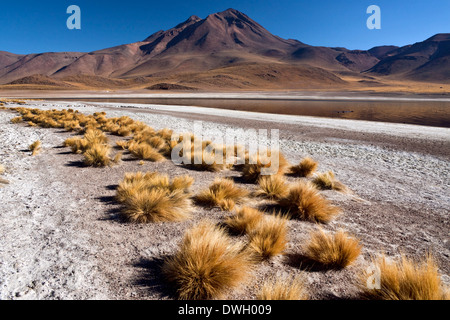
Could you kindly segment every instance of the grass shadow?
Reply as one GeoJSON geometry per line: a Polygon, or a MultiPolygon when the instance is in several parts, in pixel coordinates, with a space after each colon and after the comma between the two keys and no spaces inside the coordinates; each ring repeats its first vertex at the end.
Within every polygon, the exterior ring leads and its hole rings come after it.
{"type": "Polygon", "coordinates": [[[242,176],[232,176],[231,178],[234,182],[234,183],[238,184],[251,185],[255,185],[255,183],[247,180],[242,176]]]}
{"type": "Polygon", "coordinates": [[[285,255],[285,260],[286,264],[292,267],[297,268],[303,271],[310,272],[323,272],[328,270],[321,265],[302,254],[296,253],[289,253],[285,255]]]}
{"type": "Polygon", "coordinates": [[[296,253],[289,253],[285,255],[285,260],[286,264],[292,267],[308,272],[323,272],[335,270],[334,271],[342,270],[342,268],[330,266],[327,266],[317,262],[302,254],[296,253]]]}
{"type": "Polygon", "coordinates": [[[69,162],[65,164],[65,166],[70,167],[84,168],[88,167],[83,161],[77,160],[75,161],[69,161],[69,162]]]}
{"type": "Polygon", "coordinates": [[[146,291],[153,292],[158,292],[161,296],[165,298],[176,299],[176,290],[171,286],[166,283],[161,275],[161,269],[164,263],[164,258],[151,257],[153,258],[142,258],[132,266],[140,270],[139,275],[133,280],[133,284],[137,286],[146,291]]]}
{"type": "Polygon", "coordinates": [[[118,185],[116,184],[112,184],[114,185],[109,185],[104,188],[108,190],[115,191],[118,187],[118,185]]]}

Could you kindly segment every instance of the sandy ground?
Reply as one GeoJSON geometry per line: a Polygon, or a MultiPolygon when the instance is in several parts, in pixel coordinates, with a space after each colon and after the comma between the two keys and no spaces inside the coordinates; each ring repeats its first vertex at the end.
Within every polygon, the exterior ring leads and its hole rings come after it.
{"type": "MultiPolygon", "coordinates": [[[[119,218],[120,207],[114,202],[115,187],[125,172],[148,170],[168,173],[171,177],[187,173],[195,178],[193,193],[205,187],[216,178],[215,174],[188,170],[169,162],[140,164],[126,155],[121,166],[106,168],[88,168],[81,165],[81,157],[60,146],[71,134],[59,129],[33,128],[8,122],[16,113],[0,110],[0,162],[8,169],[2,177],[11,181],[0,190],[0,299],[172,299],[170,292],[160,276],[161,260],[175,252],[185,230],[205,217],[221,222],[227,214],[217,209],[196,208],[193,219],[182,223],[164,223],[141,225],[123,222],[119,218]],[[26,149],[28,145],[38,139],[43,143],[43,151],[33,158],[26,149]]],[[[308,288],[313,299],[343,299],[357,297],[356,274],[369,265],[370,255],[383,250],[391,257],[403,252],[414,257],[421,257],[428,251],[435,255],[445,282],[450,283],[449,193],[450,161],[450,129],[358,121],[260,114],[235,111],[180,107],[134,105],[65,103],[29,102],[36,107],[48,109],[69,107],[88,113],[106,110],[108,117],[126,115],[145,122],[156,129],[168,127],[178,132],[192,131],[194,121],[202,120],[205,135],[214,135],[229,128],[279,129],[281,148],[291,162],[295,163],[305,156],[311,156],[320,162],[319,171],[332,170],[357,196],[346,195],[333,191],[323,192],[324,196],[343,209],[343,214],[323,228],[331,231],[343,228],[358,237],[364,246],[363,252],[354,265],[342,271],[305,271],[308,288]]],[[[289,244],[285,255],[257,265],[248,283],[227,296],[231,299],[253,299],[265,277],[278,273],[296,274],[304,271],[296,259],[311,230],[318,229],[313,223],[291,220],[289,224],[289,244]]],[[[240,172],[223,170],[219,175],[238,177],[240,172]]],[[[254,185],[242,185],[251,190],[254,185]]]]}

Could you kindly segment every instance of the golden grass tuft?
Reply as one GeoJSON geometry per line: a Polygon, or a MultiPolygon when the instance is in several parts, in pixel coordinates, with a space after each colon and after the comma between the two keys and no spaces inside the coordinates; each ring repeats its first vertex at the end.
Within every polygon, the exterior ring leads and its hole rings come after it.
{"type": "Polygon", "coordinates": [[[450,289],[443,284],[436,262],[430,253],[424,259],[417,261],[407,258],[403,253],[397,261],[393,260],[389,261],[383,253],[380,257],[371,259],[373,264],[379,272],[379,289],[376,288],[372,289],[368,287],[369,277],[375,275],[364,272],[361,276],[362,297],[366,299],[387,300],[450,300],[450,289]]]}
{"type": "Polygon", "coordinates": [[[10,123],[16,124],[20,122],[22,122],[23,119],[22,116],[19,116],[15,117],[10,120],[12,122],[10,123]]]}
{"type": "Polygon", "coordinates": [[[130,221],[139,222],[179,221],[189,219],[192,208],[188,190],[194,179],[188,176],[177,177],[170,181],[167,175],[163,175],[155,172],[149,172],[145,173],[139,172],[134,173],[126,173],[124,179],[120,182],[116,191],[116,200],[124,205],[124,214],[130,221]]]}
{"type": "Polygon", "coordinates": [[[213,223],[204,221],[187,231],[177,253],[174,256],[167,258],[162,267],[162,271],[165,277],[175,288],[179,299],[188,300],[200,300],[221,298],[230,290],[236,288],[248,279],[253,263],[251,256],[245,251],[242,243],[233,241],[221,228],[216,227],[213,223]]]}
{"type": "Polygon", "coordinates": [[[232,210],[236,204],[240,203],[248,196],[249,192],[245,189],[236,186],[232,180],[224,178],[216,179],[209,187],[209,188],[202,191],[195,196],[195,201],[199,204],[210,206],[219,206],[223,210],[232,210]]]}
{"type": "Polygon", "coordinates": [[[125,200],[123,214],[131,222],[145,223],[156,222],[181,221],[191,218],[191,202],[187,194],[179,190],[169,192],[164,189],[154,188],[152,189],[144,189],[134,193],[125,200]]]}
{"type": "Polygon", "coordinates": [[[226,218],[224,222],[231,230],[237,233],[242,234],[249,233],[254,230],[261,220],[264,219],[265,214],[259,210],[249,207],[242,207],[236,211],[233,215],[226,218]]]}
{"type": "Polygon", "coordinates": [[[165,160],[164,156],[160,153],[159,154],[158,150],[145,143],[140,143],[138,144],[130,144],[128,148],[128,149],[133,155],[139,159],[146,160],[154,162],[157,162],[165,160]]]}
{"type": "Polygon", "coordinates": [[[256,192],[255,191],[255,196],[266,198],[272,200],[276,200],[285,197],[288,193],[289,187],[284,177],[279,175],[275,175],[273,176],[261,176],[258,180],[258,188],[256,192]]]}
{"type": "Polygon", "coordinates": [[[291,166],[289,169],[290,173],[296,176],[303,177],[309,177],[317,170],[318,164],[317,162],[312,159],[308,157],[304,158],[304,160],[303,158],[299,164],[295,166],[291,166]]]}
{"type": "Polygon", "coordinates": [[[325,233],[322,229],[320,229],[311,233],[309,242],[305,245],[305,257],[314,262],[319,264],[322,267],[328,269],[343,269],[355,261],[360,254],[362,247],[358,240],[348,235],[345,231],[341,230],[333,234],[329,233],[330,234],[325,233]]]}
{"type": "Polygon", "coordinates": [[[113,163],[116,164],[120,164],[122,161],[123,152],[118,152],[118,154],[117,152],[112,160],[113,163]]]}
{"type": "Polygon", "coordinates": [[[108,142],[108,139],[105,134],[101,130],[95,129],[87,129],[84,135],[84,137],[89,143],[90,144],[104,144],[108,142]]]}
{"type": "Polygon", "coordinates": [[[100,167],[104,167],[110,164],[111,158],[110,160],[109,156],[111,149],[112,148],[108,145],[98,143],[92,145],[87,148],[83,155],[84,155],[84,163],[89,166],[100,167]]]}
{"type": "Polygon", "coordinates": [[[122,149],[122,150],[126,150],[127,149],[129,145],[129,141],[123,140],[118,140],[120,141],[116,141],[116,145],[122,149]]]}
{"type": "Polygon", "coordinates": [[[1,164],[0,165],[0,174],[2,174],[6,171],[5,167],[1,164]]]}
{"type": "Polygon", "coordinates": [[[315,222],[327,223],[340,213],[340,209],[338,207],[331,205],[329,201],[321,196],[315,186],[309,182],[300,181],[290,188],[288,194],[284,197],[277,200],[278,205],[289,212],[290,216],[305,220],[315,222]]]}
{"type": "Polygon", "coordinates": [[[263,220],[262,218],[257,225],[250,231],[249,236],[250,240],[249,245],[249,249],[263,259],[269,259],[277,255],[282,254],[285,249],[287,242],[287,219],[281,216],[265,216],[263,220]]]}
{"type": "Polygon", "coordinates": [[[336,180],[334,173],[331,171],[327,171],[329,172],[320,173],[313,179],[313,183],[320,189],[325,190],[330,190],[343,191],[341,192],[347,191],[347,187],[343,184],[340,181],[336,180]]]}
{"type": "Polygon", "coordinates": [[[277,151],[274,152],[268,151],[266,155],[262,157],[257,155],[250,156],[246,163],[242,167],[242,175],[245,180],[252,183],[256,182],[261,176],[278,175],[283,175],[290,164],[288,162],[281,152],[277,151]],[[272,156],[276,159],[275,164],[274,162],[272,166],[271,158],[272,156]]]}
{"type": "Polygon", "coordinates": [[[41,150],[41,142],[42,141],[38,140],[29,145],[29,150],[33,152],[32,153],[33,156],[38,154],[41,150]]]}
{"type": "Polygon", "coordinates": [[[191,177],[187,175],[183,175],[185,176],[178,176],[174,178],[173,179],[171,184],[170,187],[171,190],[182,190],[182,191],[187,193],[194,182],[194,178],[191,177]]]}
{"type": "Polygon", "coordinates": [[[185,164],[185,167],[196,170],[200,171],[204,171],[217,172],[225,169],[227,166],[223,157],[217,160],[215,154],[203,150],[198,152],[194,151],[191,151],[191,163],[185,164]]]}
{"type": "Polygon", "coordinates": [[[260,292],[257,296],[257,300],[308,300],[309,296],[306,287],[303,276],[298,275],[294,276],[283,275],[265,281],[260,292]]]}

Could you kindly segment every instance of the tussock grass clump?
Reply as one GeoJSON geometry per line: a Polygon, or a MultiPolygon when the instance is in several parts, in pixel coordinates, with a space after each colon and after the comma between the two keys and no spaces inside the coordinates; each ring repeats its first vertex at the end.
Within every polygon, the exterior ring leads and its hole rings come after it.
{"type": "Polygon", "coordinates": [[[308,157],[304,158],[304,160],[303,158],[299,164],[295,166],[291,166],[289,169],[290,173],[293,175],[301,177],[309,177],[317,170],[318,164],[317,162],[312,159],[308,157]]]}
{"type": "Polygon", "coordinates": [[[236,186],[234,182],[229,179],[224,178],[220,179],[217,179],[211,184],[209,188],[202,191],[195,196],[195,201],[200,204],[210,206],[218,206],[224,210],[232,210],[236,204],[240,203],[248,196],[249,192],[245,189],[236,186]]]}
{"type": "Polygon", "coordinates": [[[236,211],[233,215],[226,218],[225,223],[229,228],[235,232],[240,234],[249,233],[254,230],[261,220],[264,219],[265,214],[259,210],[249,207],[242,207],[236,211]]]}
{"type": "Polygon", "coordinates": [[[108,145],[102,144],[94,144],[90,146],[89,146],[85,152],[83,153],[84,157],[84,163],[89,166],[100,167],[104,167],[110,164],[111,160],[109,156],[111,149],[112,148],[108,145]]]}
{"type": "Polygon", "coordinates": [[[105,144],[108,142],[108,138],[106,137],[105,133],[100,130],[96,129],[87,129],[84,135],[84,137],[91,145],[96,144],[105,144]]]}
{"type": "Polygon", "coordinates": [[[116,200],[124,205],[123,213],[130,221],[139,222],[179,221],[184,220],[189,218],[192,207],[188,191],[194,180],[188,176],[177,177],[170,181],[167,175],[163,175],[155,172],[148,172],[146,173],[139,172],[135,173],[126,173],[124,179],[120,182],[116,192],[116,200]]]}
{"type": "Polygon", "coordinates": [[[403,253],[398,261],[392,260],[388,260],[383,253],[380,257],[372,259],[372,263],[379,271],[379,289],[370,289],[367,284],[369,278],[372,274],[363,273],[361,278],[362,297],[367,299],[386,300],[450,300],[450,292],[449,288],[444,286],[436,263],[433,257],[429,253],[424,259],[417,261],[407,258],[403,253]]]}
{"type": "Polygon", "coordinates": [[[178,176],[174,178],[173,179],[171,185],[168,187],[172,190],[181,190],[186,193],[189,192],[189,188],[191,187],[194,182],[194,178],[190,176],[186,175],[182,176],[178,176]]]}
{"type": "Polygon", "coordinates": [[[347,187],[343,184],[340,181],[336,180],[334,173],[331,171],[327,171],[329,172],[319,173],[313,180],[313,182],[319,189],[326,190],[347,191],[347,187]]]}
{"type": "Polygon", "coordinates": [[[321,228],[319,230],[311,233],[310,239],[305,248],[305,256],[312,261],[318,263],[322,267],[328,269],[342,269],[346,267],[356,260],[356,258],[360,255],[362,247],[357,239],[349,236],[345,231],[341,230],[333,234],[327,234],[321,228]]]}
{"type": "Polygon", "coordinates": [[[330,202],[321,196],[313,184],[306,182],[300,181],[290,188],[288,194],[284,197],[277,200],[278,205],[289,212],[292,217],[296,217],[308,221],[326,223],[330,222],[334,217],[340,213],[340,209],[337,207],[330,204],[330,202]]]}
{"type": "Polygon", "coordinates": [[[196,170],[200,171],[204,171],[217,172],[225,169],[227,166],[223,157],[217,158],[214,153],[203,150],[201,151],[191,151],[191,163],[185,163],[185,167],[196,170]]]}
{"type": "Polygon", "coordinates": [[[178,190],[170,192],[164,189],[154,188],[152,189],[144,189],[137,192],[128,197],[124,203],[124,207],[123,214],[129,221],[141,223],[177,221],[182,221],[191,218],[191,202],[188,196],[183,192],[178,190]]]}
{"type": "Polygon", "coordinates": [[[128,149],[129,143],[131,142],[123,140],[118,140],[120,141],[116,141],[116,145],[122,149],[123,150],[124,150],[128,149]]]}
{"type": "Polygon", "coordinates": [[[255,196],[257,196],[273,200],[279,199],[284,197],[288,194],[289,187],[284,177],[279,175],[272,176],[261,176],[258,180],[258,190],[255,192],[255,196]]]}
{"type": "Polygon", "coordinates": [[[116,164],[120,164],[122,161],[123,152],[118,152],[118,154],[117,152],[112,160],[113,163],[116,164]]]}
{"type": "Polygon", "coordinates": [[[32,153],[33,156],[38,154],[41,150],[41,142],[42,141],[38,140],[29,145],[29,150],[33,152],[32,153]]]}
{"type": "Polygon", "coordinates": [[[5,167],[1,164],[0,165],[0,175],[4,173],[6,171],[5,167]]]}
{"type": "Polygon", "coordinates": [[[250,156],[246,163],[242,167],[242,175],[245,180],[253,183],[257,181],[261,176],[278,175],[283,175],[286,171],[289,164],[285,157],[278,151],[273,152],[273,153],[269,150],[265,156],[256,155],[250,156]],[[272,164],[271,158],[275,158],[275,162],[272,164]]]}
{"type": "Polygon", "coordinates": [[[285,249],[287,242],[287,219],[281,216],[265,216],[265,218],[260,220],[253,230],[249,234],[250,241],[249,244],[249,249],[254,252],[263,259],[269,259],[277,255],[282,254],[285,249]]]}
{"type": "Polygon", "coordinates": [[[242,243],[233,241],[222,229],[209,222],[204,221],[187,231],[177,253],[166,260],[162,267],[162,271],[165,277],[175,287],[179,299],[198,300],[213,299],[222,298],[228,291],[237,287],[248,279],[249,273],[253,264],[251,256],[245,251],[242,243]]]}
{"type": "Polygon", "coordinates": [[[165,160],[164,156],[160,153],[159,154],[158,150],[145,143],[140,143],[138,144],[133,144],[129,145],[128,149],[135,157],[139,159],[151,161],[153,162],[157,162],[165,160]]]}
{"type": "Polygon", "coordinates": [[[15,117],[10,120],[12,122],[10,123],[16,124],[20,122],[22,122],[23,119],[22,116],[19,116],[15,117]]]}
{"type": "Polygon", "coordinates": [[[86,139],[78,137],[73,137],[69,138],[64,141],[64,145],[70,147],[73,153],[82,153],[86,151],[89,147],[91,144],[86,139]]]}
{"type": "Polygon", "coordinates": [[[257,300],[308,300],[309,297],[303,277],[304,276],[293,276],[283,275],[265,281],[260,292],[257,296],[257,300]]]}

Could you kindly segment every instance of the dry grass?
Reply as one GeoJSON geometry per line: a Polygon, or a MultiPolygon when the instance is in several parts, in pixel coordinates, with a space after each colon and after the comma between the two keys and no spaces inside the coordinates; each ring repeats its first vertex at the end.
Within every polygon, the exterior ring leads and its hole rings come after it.
{"type": "Polygon", "coordinates": [[[116,141],[116,145],[122,149],[122,150],[126,150],[127,149],[129,145],[129,141],[121,140],[120,141],[116,141]]]}
{"type": "Polygon", "coordinates": [[[112,160],[113,163],[116,164],[120,164],[122,161],[123,152],[120,152],[116,153],[116,154],[112,160]]]}
{"type": "Polygon", "coordinates": [[[303,177],[309,177],[317,170],[318,164],[317,162],[312,159],[308,157],[307,157],[303,159],[302,159],[300,163],[298,165],[290,167],[289,170],[291,174],[296,176],[303,177]]]}
{"type": "Polygon", "coordinates": [[[38,154],[41,150],[41,142],[42,141],[38,140],[34,142],[30,145],[29,146],[29,150],[33,152],[32,153],[33,156],[38,154]]]}
{"type": "Polygon", "coordinates": [[[251,258],[245,250],[242,243],[233,241],[222,229],[209,222],[202,222],[186,232],[183,240],[177,253],[173,256],[167,259],[162,267],[162,271],[167,280],[175,287],[179,299],[200,300],[222,298],[228,291],[237,287],[247,280],[253,263],[251,258]]]}
{"type": "Polygon", "coordinates": [[[329,233],[330,234],[325,233],[322,229],[320,229],[311,233],[309,242],[305,245],[305,257],[326,269],[343,269],[355,261],[360,254],[362,247],[358,240],[348,235],[345,231],[341,230],[333,234],[329,233]]]}
{"type": "Polygon", "coordinates": [[[250,157],[242,167],[242,175],[245,180],[253,183],[257,181],[262,176],[279,175],[283,175],[286,171],[289,165],[289,164],[285,157],[278,151],[273,152],[268,151],[266,156],[261,157],[259,154],[250,157]],[[274,157],[276,161],[272,164],[271,158],[274,157]]]}
{"type": "Polygon", "coordinates": [[[304,276],[293,276],[283,275],[265,281],[260,292],[257,296],[257,300],[308,300],[309,297],[303,277],[304,276]]]}
{"type": "Polygon", "coordinates": [[[109,157],[110,152],[112,148],[108,145],[98,143],[96,144],[90,145],[88,149],[84,152],[84,163],[89,166],[100,167],[104,167],[110,164],[111,160],[109,157]]]}
{"type": "Polygon", "coordinates": [[[192,209],[190,200],[186,193],[178,190],[170,192],[164,189],[154,188],[152,189],[144,189],[134,193],[125,200],[124,205],[123,214],[129,221],[141,223],[160,222],[182,221],[190,218],[192,209]]]}
{"type": "Polygon", "coordinates": [[[227,166],[223,157],[216,158],[215,154],[203,150],[196,152],[191,150],[191,163],[185,164],[185,167],[196,170],[203,171],[217,172],[225,169],[227,166]]]}
{"type": "Polygon", "coordinates": [[[128,149],[135,157],[139,159],[146,160],[154,162],[157,162],[165,160],[164,156],[156,149],[145,143],[140,143],[138,144],[133,144],[129,145],[128,149]]]}
{"type": "Polygon", "coordinates": [[[202,191],[198,194],[195,197],[196,202],[203,205],[212,206],[210,207],[218,206],[224,210],[232,210],[236,204],[240,203],[248,196],[249,192],[245,189],[238,187],[232,180],[223,178],[221,179],[217,179],[211,184],[209,188],[202,191]]]}
{"type": "Polygon", "coordinates": [[[236,211],[233,215],[226,218],[225,223],[229,228],[235,232],[240,234],[249,233],[254,230],[261,220],[264,219],[265,215],[264,213],[256,209],[249,207],[242,207],[236,211]]]}
{"type": "Polygon", "coordinates": [[[22,116],[19,116],[15,117],[10,120],[12,122],[10,123],[16,124],[20,122],[22,122],[23,119],[22,116]]]}
{"type": "Polygon", "coordinates": [[[334,173],[331,171],[327,171],[329,172],[320,173],[313,179],[313,183],[320,189],[325,190],[333,190],[345,192],[348,191],[348,190],[346,186],[336,179],[334,173]]]}
{"type": "MultiPolygon", "coordinates": [[[[9,181],[0,177],[0,187],[3,184],[9,184],[9,181]]],[[[6,171],[4,166],[0,164],[0,175],[2,174],[6,171]]]]}
{"type": "Polygon", "coordinates": [[[255,193],[255,196],[266,198],[272,200],[276,200],[285,197],[288,193],[289,187],[284,177],[279,175],[275,175],[271,176],[261,176],[258,180],[258,189],[255,193]]]}
{"type": "Polygon", "coordinates": [[[140,222],[181,221],[190,218],[190,214],[192,207],[188,191],[193,182],[193,178],[188,176],[176,177],[171,182],[167,175],[163,175],[155,172],[148,172],[146,173],[139,172],[135,173],[126,173],[124,179],[120,182],[116,192],[116,200],[124,205],[123,213],[129,221],[140,222]]]}
{"type": "Polygon", "coordinates": [[[278,205],[289,212],[290,215],[304,220],[315,222],[327,223],[340,213],[340,209],[330,204],[330,202],[321,196],[316,188],[311,183],[300,181],[290,188],[288,194],[284,197],[277,200],[278,205]]]}
{"type": "Polygon", "coordinates": [[[281,216],[265,216],[255,227],[249,234],[250,241],[249,244],[249,249],[263,259],[269,259],[277,255],[282,254],[285,249],[287,242],[287,219],[281,216]]]}
{"type": "Polygon", "coordinates": [[[181,190],[186,193],[189,192],[189,188],[191,187],[194,182],[194,178],[190,177],[192,176],[185,175],[183,176],[178,176],[174,178],[173,179],[171,184],[170,187],[171,190],[181,190]]]}
{"type": "Polygon", "coordinates": [[[372,258],[372,264],[378,268],[380,277],[379,282],[380,286],[379,289],[370,289],[367,285],[370,274],[364,273],[361,277],[362,296],[367,299],[388,300],[450,300],[450,294],[449,288],[444,286],[436,263],[433,257],[429,253],[425,258],[420,261],[415,261],[402,254],[399,260],[395,261],[389,261],[384,254],[377,258],[372,258]]]}

